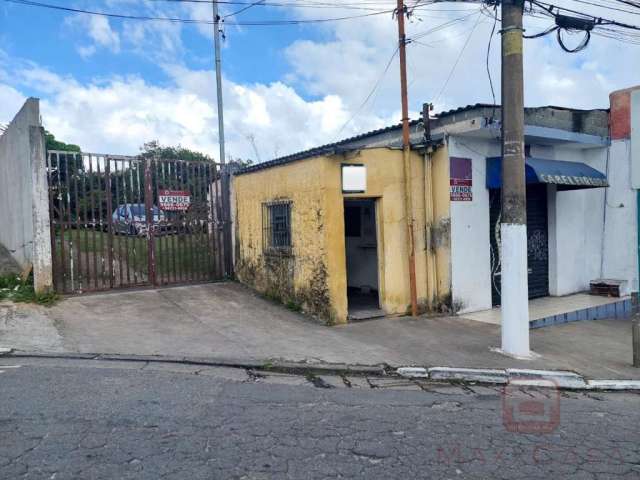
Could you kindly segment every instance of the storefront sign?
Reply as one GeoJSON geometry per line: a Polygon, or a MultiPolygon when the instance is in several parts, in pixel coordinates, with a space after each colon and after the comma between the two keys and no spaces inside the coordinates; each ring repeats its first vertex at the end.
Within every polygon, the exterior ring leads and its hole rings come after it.
{"type": "Polygon", "coordinates": [[[170,211],[187,211],[191,203],[190,192],[181,190],[168,190],[164,189],[158,191],[159,206],[161,210],[170,211]]]}
{"type": "Polygon", "coordinates": [[[472,201],[473,197],[472,192],[472,161],[470,158],[450,157],[450,201],[472,201]]]}
{"type": "Polygon", "coordinates": [[[543,174],[539,174],[539,180],[543,183],[578,186],[601,187],[607,187],[608,183],[606,179],[602,178],[579,176],[563,175],[543,174]]]}

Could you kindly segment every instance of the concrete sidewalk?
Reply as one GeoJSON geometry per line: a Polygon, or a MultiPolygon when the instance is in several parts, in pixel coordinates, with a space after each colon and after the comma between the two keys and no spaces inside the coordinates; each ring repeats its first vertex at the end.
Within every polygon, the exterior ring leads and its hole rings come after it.
{"type": "Polygon", "coordinates": [[[539,368],[573,370],[589,378],[622,379],[640,379],[640,370],[631,367],[630,320],[606,320],[575,322],[531,331],[532,348],[541,357],[530,361],[515,360],[490,351],[501,343],[499,326],[453,317],[387,318],[335,327],[324,327],[301,315],[261,298],[239,284],[229,282],[203,285],[79,296],[68,298],[51,308],[7,303],[0,304],[0,345],[31,351],[218,357],[238,358],[261,361],[271,359],[368,365],[385,363],[391,366],[405,365],[508,368],[539,368]]]}

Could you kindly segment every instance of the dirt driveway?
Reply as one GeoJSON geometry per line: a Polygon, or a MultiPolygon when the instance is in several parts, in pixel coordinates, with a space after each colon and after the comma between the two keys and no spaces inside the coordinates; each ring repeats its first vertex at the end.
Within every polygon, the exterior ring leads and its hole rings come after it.
{"type": "Polygon", "coordinates": [[[359,364],[422,365],[443,365],[463,367],[514,367],[572,369],[592,378],[640,378],[640,371],[631,367],[630,321],[626,320],[607,320],[575,322],[531,331],[532,349],[541,356],[532,361],[517,361],[489,350],[500,343],[500,327],[454,317],[387,318],[335,327],[325,327],[304,316],[262,298],[237,283],[228,282],[150,290],[132,291],[69,297],[50,309],[24,305],[0,304],[0,344],[24,350],[194,356],[255,360],[281,359],[299,361],[359,364]]]}

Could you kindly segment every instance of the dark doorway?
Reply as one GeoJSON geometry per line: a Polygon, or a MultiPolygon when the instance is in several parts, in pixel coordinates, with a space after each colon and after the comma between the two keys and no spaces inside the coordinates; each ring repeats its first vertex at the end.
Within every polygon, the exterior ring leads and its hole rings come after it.
{"type": "MultiPolygon", "coordinates": [[[[530,299],[549,295],[548,235],[547,192],[546,185],[527,185],[526,199],[527,227],[528,294],[530,299]]],[[[491,190],[490,191],[490,233],[492,302],[494,306],[501,304],[501,274],[500,251],[501,189],[491,190]]]]}
{"type": "Polygon", "coordinates": [[[345,234],[348,310],[350,320],[359,320],[383,316],[384,312],[379,308],[377,238],[375,200],[359,200],[345,200],[344,205],[345,234]]]}

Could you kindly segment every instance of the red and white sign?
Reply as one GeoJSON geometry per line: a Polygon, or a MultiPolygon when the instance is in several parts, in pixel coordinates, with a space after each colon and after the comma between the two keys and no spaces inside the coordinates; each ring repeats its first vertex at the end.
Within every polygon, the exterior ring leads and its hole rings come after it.
{"type": "Polygon", "coordinates": [[[473,201],[472,188],[472,160],[468,158],[450,157],[450,201],[473,201]]]}
{"type": "Polygon", "coordinates": [[[190,192],[181,190],[169,190],[163,189],[158,191],[159,203],[160,209],[167,211],[186,211],[190,207],[191,201],[190,192]]]}

